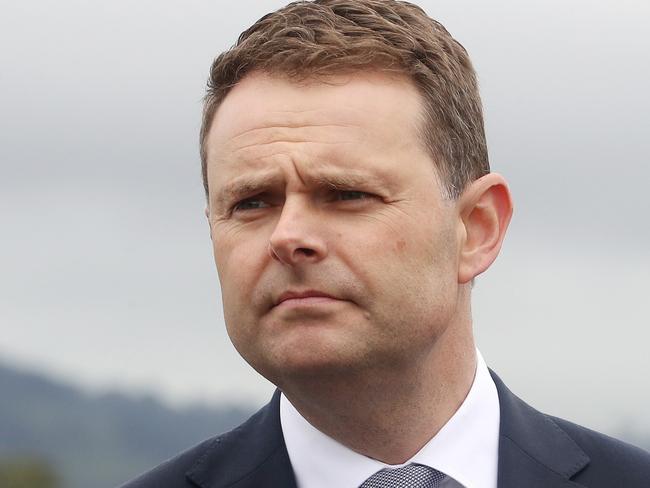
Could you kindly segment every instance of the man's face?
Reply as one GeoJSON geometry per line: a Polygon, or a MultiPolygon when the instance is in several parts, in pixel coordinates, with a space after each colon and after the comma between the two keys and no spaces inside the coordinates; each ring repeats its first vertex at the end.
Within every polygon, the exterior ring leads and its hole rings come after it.
{"type": "Polygon", "coordinates": [[[415,361],[426,355],[457,314],[458,289],[459,219],[455,204],[443,200],[433,161],[418,137],[422,99],[409,79],[377,73],[354,74],[301,85],[279,78],[257,73],[248,76],[226,96],[216,115],[207,139],[210,225],[228,332],[237,350],[253,367],[277,384],[287,375],[332,374],[369,368],[395,367],[402,362],[415,361]]]}

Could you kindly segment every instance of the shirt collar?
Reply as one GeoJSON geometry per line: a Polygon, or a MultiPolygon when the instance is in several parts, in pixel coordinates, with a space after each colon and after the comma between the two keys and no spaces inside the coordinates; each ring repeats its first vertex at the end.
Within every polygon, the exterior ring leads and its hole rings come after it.
{"type": "MultiPolygon", "coordinates": [[[[477,366],[474,381],[467,396],[459,408],[443,427],[423,448],[404,464],[415,463],[427,465],[446,474],[468,488],[496,488],[497,476],[499,427],[500,417],[498,396],[495,385],[480,353],[477,349],[477,366]]],[[[393,467],[355,452],[319,431],[306,421],[283,394],[280,400],[280,419],[286,446],[296,478],[298,488],[357,487],[371,475],[385,467],[393,467]]]]}

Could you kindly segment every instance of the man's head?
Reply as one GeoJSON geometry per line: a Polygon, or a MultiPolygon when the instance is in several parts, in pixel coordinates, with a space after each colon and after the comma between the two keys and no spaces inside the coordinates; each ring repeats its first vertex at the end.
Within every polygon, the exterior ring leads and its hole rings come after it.
{"type": "Polygon", "coordinates": [[[231,51],[218,58],[212,70],[212,96],[208,96],[202,141],[209,220],[229,336],[243,357],[265,376],[278,384],[316,374],[335,376],[348,372],[402,370],[431,356],[435,347],[447,349],[447,355],[472,345],[469,315],[469,282],[496,258],[510,215],[510,198],[503,178],[487,172],[485,149],[479,106],[471,68],[462,48],[417,8],[403,3],[360,0],[295,4],[265,18],[243,34],[240,46],[250,43],[266,44],[261,55],[229,62],[240,55],[231,51]],[[441,90],[430,100],[416,77],[377,46],[377,35],[399,45],[400,56],[435,80],[441,90]],[[421,51],[409,29],[414,24],[440,42],[440,52],[421,51]],[[458,81],[464,68],[473,96],[461,95],[458,81]],[[462,137],[474,123],[478,141],[478,149],[462,137]],[[333,47],[345,37],[350,37],[351,47],[333,47]],[[449,165],[441,154],[463,157],[449,165]],[[228,86],[213,84],[229,72],[228,86]],[[303,43],[311,43],[312,54],[305,58],[303,43]],[[315,31],[299,27],[304,24],[321,26],[315,31]],[[352,60],[347,66],[341,59],[347,56],[352,60]]]}
{"type": "Polygon", "coordinates": [[[489,166],[480,99],[475,74],[466,51],[441,24],[430,18],[418,7],[410,3],[390,0],[317,0],[313,2],[296,2],[265,16],[241,34],[236,46],[217,57],[211,68],[200,137],[203,178],[206,194],[210,193],[207,178],[207,150],[205,141],[217,109],[232,87],[252,72],[259,71],[295,81],[321,79],[334,75],[372,70],[405,75],[412,80],[422,97],[421,123],[418,128],[425,146],[432,156],[448,197],[457,198],[468,183],[488,173],[489,166]]]}

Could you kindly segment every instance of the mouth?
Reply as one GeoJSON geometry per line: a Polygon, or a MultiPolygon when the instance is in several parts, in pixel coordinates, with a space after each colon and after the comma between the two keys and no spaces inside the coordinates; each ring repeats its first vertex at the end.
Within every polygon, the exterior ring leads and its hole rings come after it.
{"type": "Polygon", "coordinates": [[[336,302],[341,300],[329,294],[316,290],[306,290],[302,291],[287,291],[281,294],[272,307],[283,307],[306,306],[336,302]]]}

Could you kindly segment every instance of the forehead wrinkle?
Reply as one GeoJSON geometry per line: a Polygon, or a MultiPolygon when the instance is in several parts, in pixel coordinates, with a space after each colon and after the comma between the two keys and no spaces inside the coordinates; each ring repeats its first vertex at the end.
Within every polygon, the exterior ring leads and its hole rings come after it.
{"type": "MultiPolygon", "coordinates": [[[[231,110],[238,105],[238,100],[230,100],[228,96],[221,108],[228,104],[229,110],[224,113],[217,112],[213,125],[213,141],[220,139],[222,144],[238,147],[242,138],[246,141],[242,144],[247,144],[249,136],[253,141],[261,133],[260,142],[273,140],[272,136],[274,132],[279,139],[283,131],[289,133],[294,129],[307,129],[307,135],[313,134],[320,139],[335,135],[348,135],[355,127],[360,129],[359,122],[364,120],[364,113],[358,109],[342,106],[305,109],[300,108],[295,110],[286,109],[276,110],[266,107],[261,107],[258,111],[254,106],[249,110],[231,110]],[[220,120],[227,121],[224,126],[220,120]]],[[[290,139],[296,137],[291,134],[290,139]]]]}
{"type": "Polygon", "coordinates": [[[247,113],[242,114],[235,123],[235,132],[242,135],[252,130],[269,127],[280,127],[293,128],[309,126],[317,127],[324,126],[331,126],[350,127],[356,125],[359,119],[359,114],[353,109],[345,107],[336,107],[336,109],[327,109],[323,108],[307,110],[271,110],[267,109],[251,119],[251,115],[247,113]]]}
{"type": "Polygon", "coordinates": [[[347,124],[340,124],[328,123],[320,124],[314,123],[310,124],[302,123],[304,124],[272,123],[262,125],[250,128],[243,131],[232,137],[231,138],[231,142],[247,136],[252,136],[261,131],[271,131],[275,129],[281,130],[284,129],[296,129],[321,128],[319,129],[328,128],[339,128],[346,129],[356,127],[355,125],[347,124]]]}
{"type": "Polygon", "coordinates": [[[228,145],[231,151],[236,152],[254,147],[261,147],[277,144],[286,143],[309,144],[325,144],[323,145],[357,143],[359,142],[350,138],[350,132],[356,126],[332,124],[291,126],[283,125],[273,125],[249,129],[229,139],[228,145]]]}
{"type": "Polygon", "coordinates": [[[260,144],[255,143],[237,148],[229,148],[230,154],[226,151],[220,159],[225,167],[239,167],[246,166],[255,168],[269,164],[278,164],[279,160],[295,160],[304,163],[321,160],[331,161],[341,159],[342,155],[348,153],[350,146],[359,145],[358,141],[345,140],[328,142],[318,141],[305,141],[301,140],[296,142],[282,141],[277,141],[260,144]],[[345,151],[340,149],[346,147],[345,151]]]}
{"type": "MultiPolygon", "coordinates": [[[[238,154],[244,152],[251,152],[253,153],[260,152],[268,148],[272,151],[267,156],[272,156],[278,153],[288,153],[287,145],[288,146],[292,144],[307,145],[333,145],[354,144],[358,143],[358,141],[347,140],[337,141],[305,141],[304,139],[300,138],[295,140],[283,139],[260,143],[259,142],[255,142],[242,146],[238,147],[233,150],[233,154],[238,154]],[[277,152],[273,152],[273,148],[279,148],[277,152]]],[[[244,157],[245,161],[248,158],[244,157]]]]}

